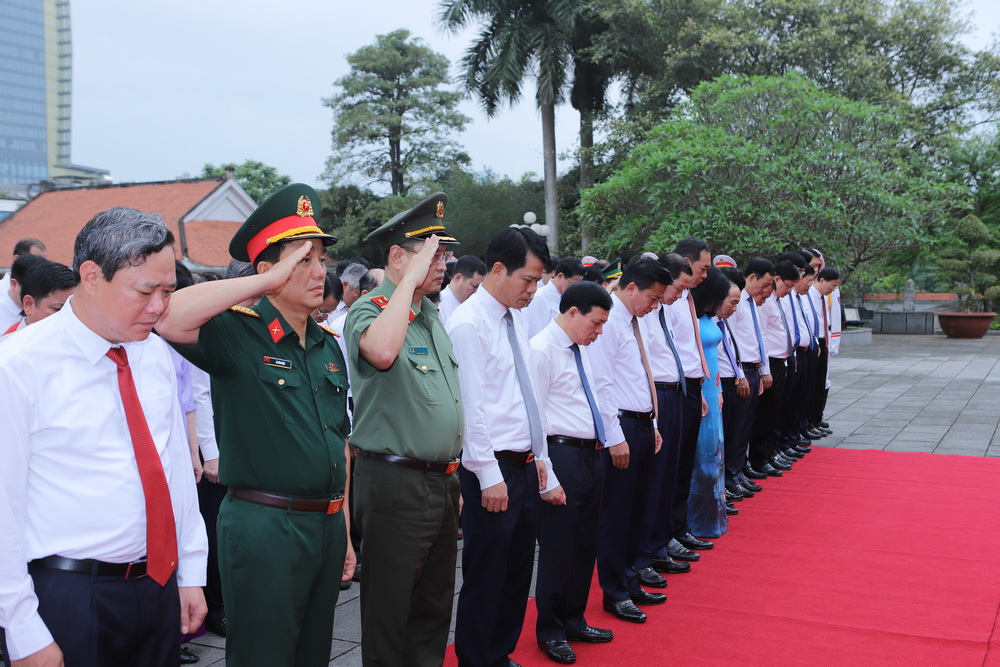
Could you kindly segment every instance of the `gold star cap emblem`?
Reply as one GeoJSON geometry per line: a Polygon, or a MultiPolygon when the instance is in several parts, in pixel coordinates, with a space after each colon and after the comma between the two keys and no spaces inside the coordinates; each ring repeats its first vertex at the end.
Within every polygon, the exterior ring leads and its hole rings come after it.
{"type": "Polygon", "coordinates": [[[312,204],[309,198],[303,195],[298,198],[296,212],[297,215],[303,217],[314,217],[314,214],[312,204]]]}

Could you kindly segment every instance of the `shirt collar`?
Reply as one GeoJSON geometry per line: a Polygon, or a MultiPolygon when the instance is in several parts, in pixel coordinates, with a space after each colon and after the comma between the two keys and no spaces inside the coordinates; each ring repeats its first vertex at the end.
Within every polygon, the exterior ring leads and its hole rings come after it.
{"type": "Polygon", "coordinates": [[[73,305],[74,297],[71,296],[64,307],[57,313],[51,316],[60,318],[60,324],[70,337],[83,353],[85,358],[94,366],[99,362],[114,345],[88,327],[75,313],[73,305]]]}
{"type": "MultiPolygon", "coordinates": [[[[256,308],[264,324],[270,329],[272,323],[276,318],[283,332],[280,338],[274,342],[277,344],[282,341],[295,332],[268,297],[264,296],[257,305],[256,308]]],[[[307,318],[305,337],[307,342],[310,346],[316,343],[321,343],[324,339],[324,332],[313,319],[313,317],[307,318]]]]}
{"type": "Polygon", "coordinates": [[[546,326],[550,333],[560,348],[569,348],[573,343],[564,330],[558,324],[554,318],[546,326]]]}
{"type": "Polygon", "coordinates": [[[612,297],[613,305],[609,318],[613,317],[630,322],[633,316],[626,306],[617,295],[613,293],[611,296],[612,297]]]}
{"type": "Polygon", "coordinates": [[[481,300],[488,313],[498,320],[503,318],[508,309],[502,304],[486,289],[481,286],[473,295],[481,300]]]}

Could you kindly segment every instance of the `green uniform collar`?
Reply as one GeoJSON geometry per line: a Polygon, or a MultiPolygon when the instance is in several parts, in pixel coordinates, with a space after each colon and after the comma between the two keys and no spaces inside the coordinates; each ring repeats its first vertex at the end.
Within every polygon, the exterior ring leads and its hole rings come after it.
{"type": "MultiPolygon", "coordinates": [[[[295,332],[294,329],[265,295],[255,308],[268,328],[276,345],[295,332]],[[280,332],[272,325],[276,319],[280,332]]],[[[324,332],[312,317],[308,317],[306,325],[306,340],[309,347],[323,341],[324,337],[324,332]]]]}

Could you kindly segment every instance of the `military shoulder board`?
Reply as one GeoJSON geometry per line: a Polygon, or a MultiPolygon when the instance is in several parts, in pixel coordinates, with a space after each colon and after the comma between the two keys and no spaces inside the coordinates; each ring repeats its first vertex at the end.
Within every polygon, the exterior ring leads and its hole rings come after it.
{"type": "Polygon", "coordinates": [[[243,306],[237,305],[233,305],[229,310],[243,314],[252,317],[259,318],[260,316],[258,312],[250,308],[243,306]]]}

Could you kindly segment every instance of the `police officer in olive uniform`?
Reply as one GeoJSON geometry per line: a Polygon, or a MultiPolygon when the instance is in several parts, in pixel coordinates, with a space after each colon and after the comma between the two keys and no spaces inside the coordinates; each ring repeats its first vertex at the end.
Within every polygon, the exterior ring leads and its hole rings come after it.
{"type": "Polygon", "coordinates": [[[333,334],[317,325],[309,315],[322,302],[327,256],[324,247],[337,241],[316,227],[319,199],[314,189],[297,183],[277,191],[249,217],[230,242],[232,257],[255,264],[257,276],[205,283],[177,292],[156,330],[191,361],[212,375],[216,430],[220,449],[220,482],[230,488],[218,517],[218,548],[224,598],[227,606],[227,665],[278,665],[310,667],[328,663],[334,614],[341,579],[353,575],[354,557],[348,541],[344,492],[349,473],[345,439],[350,429],[346,409],[347,378],[345,362],[333,334]],[[232,306],[260,293],[265,295],[254,308],[232,306]]]}
{"type": "Polygon", "coordinates": [[[463,413],[455,361],[450,341],[427,294],[440,290],[451,245],[457,244],[442,224],[447,196],[440,192],[397,216],[369,235],[384,253],[386,276],[381,285],[352,305],[345,328],[355,407],[351,444],[359,449],[355,472],[354,515],[363,536],[365,560],[361,576],[362,657],[364,665],[440,665],[444,659],[454,597],[459,492],[458,459],[462,445],[463,413]]]}

